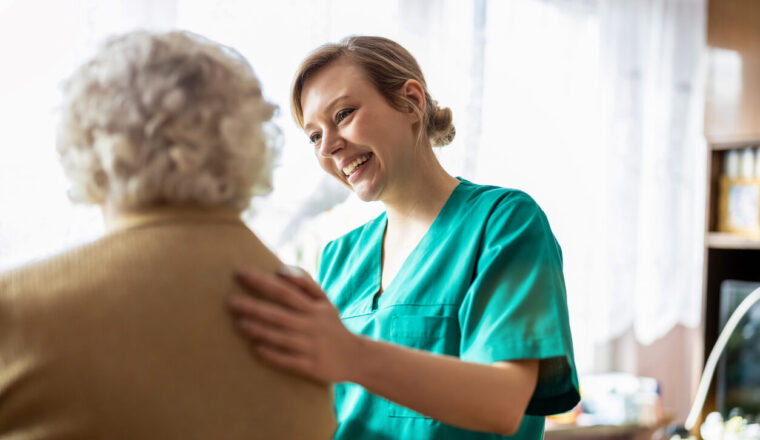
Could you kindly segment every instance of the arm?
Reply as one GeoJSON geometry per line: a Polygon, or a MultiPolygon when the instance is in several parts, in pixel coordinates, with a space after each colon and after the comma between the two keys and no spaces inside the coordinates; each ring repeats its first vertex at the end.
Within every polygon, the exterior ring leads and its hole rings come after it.
{"type": "Polygon", "coordinates": [[[239,277],[240,281],[263,298],[240,295],[233,297],[230,303],[242,332],[253,341],[254,350],[263,360],[283,369],[324,382],[353,382],[378,395],[445,423],[467,429],[511,435],[518,429],[537,381],[538,360],[499,362],[489,365],[465,362],[453,357],[436,355],[354,335],[344,327],[337,312],[316,283],[305,275],[283,274],[277,277],[249,271],[239,277]]]}
{"type": "Polygon", "coordinates": [[[507,436],[514,434],[518,429],[537,380],[538,360],[526,360],[494,363],[489,365],[462,361],[454,357],[437,355],[360,337],[355,363],[355,372],[349,380],[363,386],[369,391],[445,423],[471,430],[491,432],[507,436]]]}

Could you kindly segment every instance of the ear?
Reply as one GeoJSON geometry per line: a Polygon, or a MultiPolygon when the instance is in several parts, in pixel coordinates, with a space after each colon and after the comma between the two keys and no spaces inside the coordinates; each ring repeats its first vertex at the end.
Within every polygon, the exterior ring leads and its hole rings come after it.
{"type": "MultiPolygon", "coordinates": [[[[424,116],[426,109],[426,103],[424,90],[421,84],[417,81],[413,79],[408,79],[401,88],[401,95],[410,100],[418,107],[424,116]]],[[[419,122],[419,118],[417,114],[410,109],[410,114],[413,119],[413,122],[419,122]]]]}

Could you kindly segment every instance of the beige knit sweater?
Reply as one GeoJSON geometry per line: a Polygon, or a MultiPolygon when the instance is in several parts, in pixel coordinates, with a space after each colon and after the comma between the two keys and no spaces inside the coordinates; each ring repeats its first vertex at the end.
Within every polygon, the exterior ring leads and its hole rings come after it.
{"type": "Polygon", "coordinates": [[[236,332],[224,304],[227,297],[239,288],[232,277],[236,268],[253,267],[273,272],[280,263],[233,212],[170,208],[121,217],[104,238],[51,259],[0,275],[0,439],[329,439],[335,426],[329,388],[266,367],[252,356],[247,344],[236,332]]]}

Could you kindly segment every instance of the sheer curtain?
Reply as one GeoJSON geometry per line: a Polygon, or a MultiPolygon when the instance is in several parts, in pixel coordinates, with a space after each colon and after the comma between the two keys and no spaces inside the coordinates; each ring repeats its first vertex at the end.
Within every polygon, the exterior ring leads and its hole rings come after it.
{"type": "MultiPolygon", "coordinates": [[[[602,53],[607,117],[603,125],[605,142],[610,146],[605,159],[609,165],[606,181],[613,183],[604,194],[604,202],[598,206],[598,217],[621,228],[608,236],[606,242],[618,242],[612,253],[616,261],[631,268],[630,281],[623,284],[619,296],[615,297],[617,314],[608,316],[608,328],[617,335],[623,330],[621,324],[633,321],[635,337],[641,342],[650,343],[662,336],[677,322],[691,327],[698,325],[701,311],[701,278],[703,251],[705,166],[706,150],[703,134],[703,65],[705,50],[705,3],[691,0],[624,0],[612,7],[607,1],[600,4],[600,20],[603,25],[602,53]]],[[[595,249],[595,255],[606,255],[610,248],[595,249]]],[[[617,282],[600,274],[603,283],[617,282]]]]}
{"type": "Polygon", "coordinates": [[[595,347],[632,330],[640,343],[651,344],[679,323],[693,328],[700,323],[705,150],[702,132],[702,64],[705,34],[705,2],[689,0],[624,0],[616,1],[489,2],[482,136],[476,175],[481,181],[524,188],[544,207],[564,251],[572,327],[580,366],[591,368],[595,347]]]}
{"type": "Polygon", "coordinates": [[[434,98],[453,110],[458,133],[454,142],[437,153],[449,172],[477,182],[524,189],[545,209],[563,250],[574,338],[580,370],[594,370],[594,347],[633,328],[639,341],[650,344],[679,322],[691,327],[699,324],[704,153],[701,124],[701,80],[705,0],[470,0],[400,0],[393,2],[338,0],[286,0],[275,2],[175,0],[97,1],[0,1],[0,47],[5,55],[0,105],[4,142],[0,143],[0,271],[102,235],[102,223],[97,209],[71,205],[65,197],[66,183],[57,164],[53,146],[57,85],[103,36],[137,27],[189,29],[238,48],[252,63],[269,98],[280,105],[285,144],[272,195],[256,201],[248,222],[285,260],[314,270],[322,245],[379,213],[381,205],[360,203],[343,188],[322,176],[306,139],[290,120],[288,86],[297,64],[310,49],[349,34],[379,34],[399,41],[419,59],[434,98]]]}

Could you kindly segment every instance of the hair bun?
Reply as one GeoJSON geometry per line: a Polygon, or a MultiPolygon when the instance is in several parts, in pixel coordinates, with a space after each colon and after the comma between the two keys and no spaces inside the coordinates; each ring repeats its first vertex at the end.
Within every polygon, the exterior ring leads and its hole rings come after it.
{"type": "Polygon", "coordinates": [[[452,111],[448,107],[439,108],[437,102],[433,102],[434,110],[431,116],[428,126],[428,134],[432,142],[433,146],[445,146],[452,142],[456,134],[456,130],[453,121],[452,111]]]}

